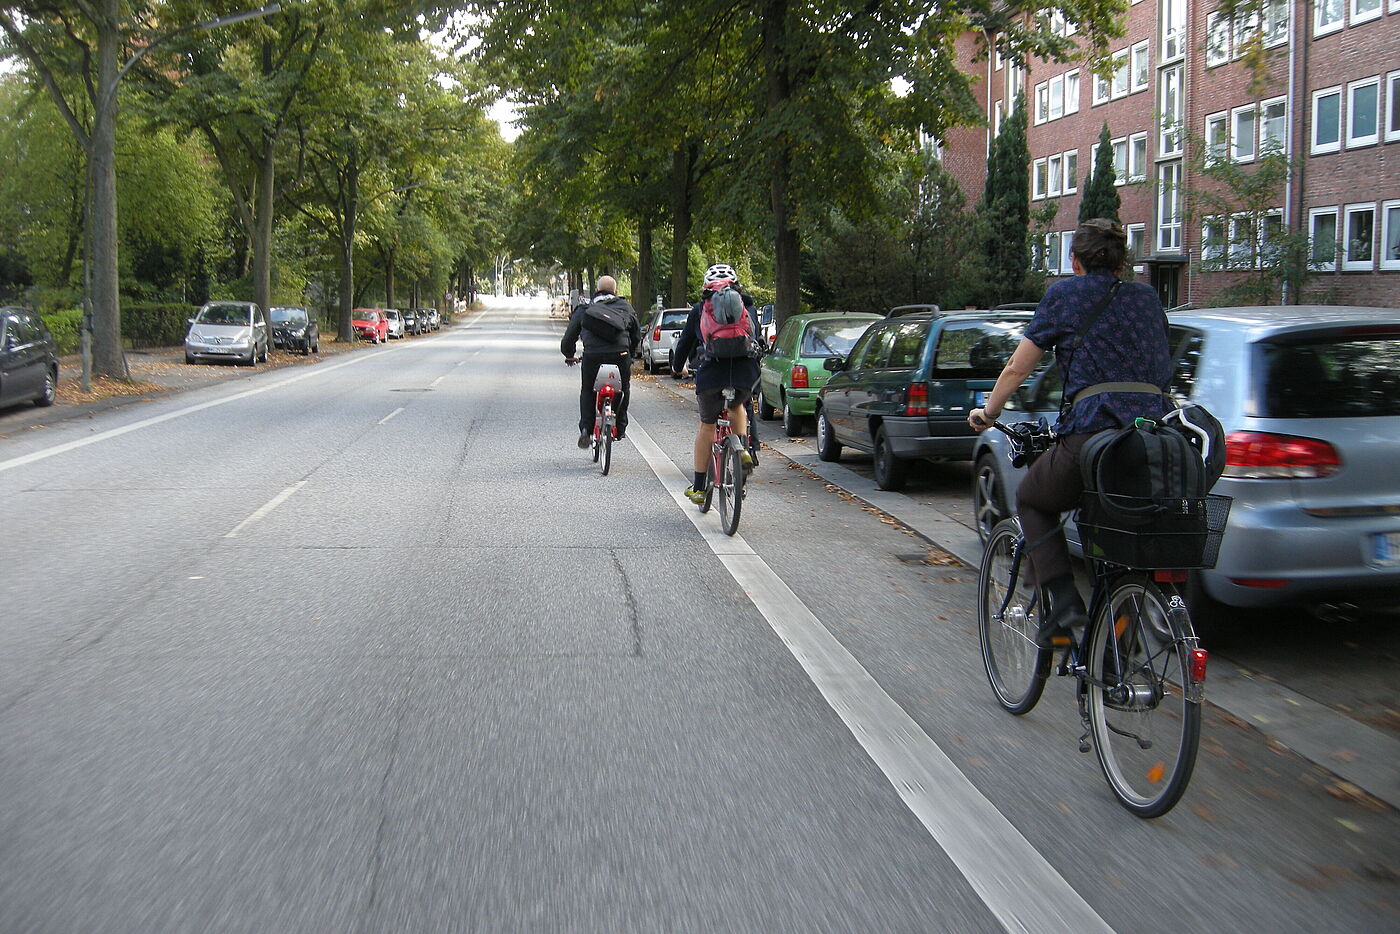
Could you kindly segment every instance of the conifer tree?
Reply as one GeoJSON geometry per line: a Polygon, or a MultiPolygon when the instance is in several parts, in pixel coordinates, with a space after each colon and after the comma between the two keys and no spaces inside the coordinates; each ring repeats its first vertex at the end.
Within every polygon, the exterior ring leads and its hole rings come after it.
{"type": "Polygon", "coordinates": [[[1004,121],[988,156],[987,180],[981,207],[986,222],[989,305],[1021,299],[1031,264],[1029,244],[1029,202],[1030,162],[1026,136],[1026,108],[1023,96],[1018,94],[1014,108],[1004,121]]]}
{"type": "Polygon", "coordinates": [[[1098,148],[1093,162],[1093,166],[1080,203],[1078,219],[1080,223],[1093,218],[1107,218],[1118,222],[1121,202],[1116,183],[1116,171],[1109,127],[1105,120],[1100,134],[1098,148]]]}

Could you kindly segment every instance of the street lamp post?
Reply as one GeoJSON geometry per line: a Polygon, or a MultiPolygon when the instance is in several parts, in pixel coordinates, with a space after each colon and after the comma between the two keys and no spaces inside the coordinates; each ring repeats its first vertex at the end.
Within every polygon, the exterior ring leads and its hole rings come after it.
{"type": "MultiPolygon", "coordinates": [[[[179,27],[158,36],[138,51],[114,74],[100,61],[99,84],[93,126],[87,153],[84,207],[84,307],[81,335],[82,361],[82,390],[89,391],[92,365],[93,289],[90,255],[93,249],[93,222],[98,210],[105,240],[110,239],[109,249],[115,252],[116,204],[114,161],[115,151],[116,94],[121,80],[151,49],[175,37],[197,29],[209,30],[269,15],[281,11],[281,2],[272,2],[261,7],[179,27]],[[97,171],[104,173],[100,185],[94,185],[94,178],[97,171]],[[103,197],[95,198],[100,186],[103,197]]],[[[114,353],[124,361],[119,326],[112,336],[116,342],[114,353]]],[[[119,303],[119,296],[113,290],[108,300],[119,303]]]]}

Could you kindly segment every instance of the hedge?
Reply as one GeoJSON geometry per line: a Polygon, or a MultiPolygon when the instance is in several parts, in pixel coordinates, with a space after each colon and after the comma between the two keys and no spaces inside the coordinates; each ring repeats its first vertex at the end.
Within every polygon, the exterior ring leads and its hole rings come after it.
{"type": "Polygon", "coordinates": [[[77,353],[80,349],[80,328],[82,313],[80,307],[40,312],[40,316],[50,331],[57,345],[57,351],[60,355],[77,353]]]}
{"type": "Polygon", "coordinates": [[[189,327],[188,320],[197,313],[198,307],[182,304],[156,303],[134,303],[122,305],[121,329],[123,338],[133,349],[181,346],[189,327]]]}

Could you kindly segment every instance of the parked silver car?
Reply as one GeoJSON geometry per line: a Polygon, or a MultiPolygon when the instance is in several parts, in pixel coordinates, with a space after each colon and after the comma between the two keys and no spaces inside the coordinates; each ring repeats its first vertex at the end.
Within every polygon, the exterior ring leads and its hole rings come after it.
{"type": "Polygon", "coordinates": [[[259,361],[267,362],[270,339],[268,326],[261,307],[253,302],[231,301],[214,301],[205,304],[194,318],[188,319],[190,327],[185,340],[185,363],[191,364],[201,360],[229,360],[251,366],[259,361]]]}
{"type": "MultiPolygon", "coordinates": [[[[1227,435],[1227,466],[1214,491],[1235,498],[1216,568],[1193,573],[1193,617],[1221,620],[1220,606],[1255,607],[1335,603],[1396,605],[1400,600],[1400,327],[1400,310],[1319,306],[1223,308],[1174,313],[1169,316],[1175,363],[1170,390],[1176,399],[1203,404],[1218,417],[1227,435]]],[[[979,531],[984,535],[1008,513],[1024,470],[1010,467],[1005,436],[991,430],[979,436],[975,450],[973,495],[979,531]]],[[[1058,368],[1049,368],[1008,403],[1003,422],[1043,416],[1053,423],[1062,399],[1058,368]]],[[[1072,520],[1065,526],[1073,549],[1079,546],[1072,520]]]]}
{"type": "Polygon", "coordinates": [[[388,320],[388,337],[391,339],[400,339],[404,337],[406,332],[404,319],[399,309],[385,309],[385,314],[388,320]]]}
{"type": "Polygon", "coordinates": [[[689,307],[654,310],[650,324],[643,333],[641,355],[643,364],[648,372],[655,373],[662,367],[670,367],[672,353],[675,343],[684,327],[690,311],[689,307]]]}

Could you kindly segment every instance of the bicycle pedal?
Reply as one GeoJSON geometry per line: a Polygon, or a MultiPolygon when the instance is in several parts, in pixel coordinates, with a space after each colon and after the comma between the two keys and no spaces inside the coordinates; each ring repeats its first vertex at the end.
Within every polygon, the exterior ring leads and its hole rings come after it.
{"type": "Polygon", "coordinates": [[[1051,637],[1050,644],[1054,647],[1067,647],[1071,645],[1071,638],[1067,635],[1056,635],[1051,637]]]}

